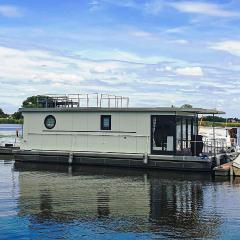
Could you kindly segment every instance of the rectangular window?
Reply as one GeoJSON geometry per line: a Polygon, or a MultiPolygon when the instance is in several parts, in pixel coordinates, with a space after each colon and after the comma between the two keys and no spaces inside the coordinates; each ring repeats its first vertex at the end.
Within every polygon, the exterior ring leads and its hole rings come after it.
{"type": "Polygon", "coordinates": [[[101,115],[101,130],[111,130],[111,115],[101,115]]]}

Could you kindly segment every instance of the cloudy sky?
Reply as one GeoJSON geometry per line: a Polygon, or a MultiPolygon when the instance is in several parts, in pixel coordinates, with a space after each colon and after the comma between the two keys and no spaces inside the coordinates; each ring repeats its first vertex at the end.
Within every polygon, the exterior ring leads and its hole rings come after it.
{"type": "Polygon", "coordinates": [[[208,1],[196,0],[192,1],[178,0],[47,0],[37,1],[33,0],[0,0],[0,106],[9,113],[15,111],[27,96],[50,93],[111,93],[130,97],[132,106],[180,106],[186,102],[198,107],[218,108],[226,111],[229,116],[240,116],[240,0],[214,0],[208,1]]]}

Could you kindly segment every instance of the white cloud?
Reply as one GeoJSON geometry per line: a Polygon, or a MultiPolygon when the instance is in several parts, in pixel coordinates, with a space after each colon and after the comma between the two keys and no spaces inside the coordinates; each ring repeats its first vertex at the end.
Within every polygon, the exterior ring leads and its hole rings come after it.
{"type": "Polygon", "coordinates": [[[22,9],[19,8],[19,7],[12,5],[0,5],[0,15],[4,16],[5,17],[19,17],[23,16],[23,12],[22,9]]]}
{"type": "Polygon", "coordinates": [[[239,16],[239,13],[233,11],[229,11],[224,9],[220,7],[220,5],[209,3],[204,2],[188,1],[181,1],[177,2],[171,3],[171,6],[177,10],[181,12],[189,13],[206,15],[220,17],[230,17],[239,16]]]}
{"type": "Polygon", "coordinates": [[[117,0],[94,0],[89,3],[90,7],[91,5],[94,6],[98,6],[102,5],[107,4],[119,7],[134,8],[138,9],[137,8],[139,7],[137,3],[133,0],[115,1],[117,0]]]}
{"type": "Polygon", "coordinates": [[[178,40],[173,40],[172,43],[180,44],[181,45],[185,45],[189,44],[189,41],[184,39],[176,39],[178,40]]]}
{"type": "MultiPolygon", "coordinates": [[[[170,1],[158,0],[150,0],[142,5],[142,6],[143,7],[138,9],[143,9],[144,12],[149,14],[156,15],[158,14],[167,8],[173,8],[178,11],[180,12],[196,14],[212,16],[219,17],[233,17],[240,16],[238,12],[230,10],[228,10],[223,7],[224,5],[217,4],[200,1],[194,1],[190,0],[182,1],[174,0],[170,1]]],[[[118,2],[123,2],[121,1],[115,1],[118,2]]],[[[135,4],[134,7],[136,8],[135,4]]]]}
{"type": "Polygon", "coordinates": [[[209,48],[211,48],[217,50],[224,51],[229,53],[233,55],[240,56],[240,41],[236,40],[230,40],[226,41],[218,42],[214,44],[209,48]]]}
{"type": "Polygon", "coordinates": [[[92,75],[91,72],[99,73],[103,73],[109,71],[119,68],[119,64],[115,63],[105,62],[97,62],[86,60],[76,59],[69,57],[65,57],[53,54],[49,52],[36,50],[21,50],[3,47],[0,47],[0,78],[3,79],[15,80],[22,79],[27,79],[34,82],[40,82],[45,80],[49,80],[53,82],[58,81],[80,82],[85,79],[89,78],[92,75]],[[70,68],[75,65],[75,70],[70,68]]]}
{"type": "Polygon", "coordinates": [[[144,31],[137,30],[139,31],[133,31],[129,32],[130,35],[143,38],[151,38],[152,36],[152,34],[148,32],[144,31]]]}
{"type": "Polygon", "coordinates": [[[164,70],[165,68],[165,71],[172,71],[172,67],[170,66],[165,66],[164,70]]]}
{"type": "Polygon", "coordinates": [[[176,70],[176,74],[184,76],[191,76],[200,77],[204,75],[203,72],[202,68],[200,67],[184,67],[182,68],[177,68],[176,70]]]}
{"type": "Polygon", "coordinates": [[[155,0],[154,1],[150,1],[146,3],[145,3],[144,7],[144,11],[147,13],[155,15],[162,11],[163,8],[166,3],[162,2],[164,1],[155,0]]]}
{"type": "Polygon", "coordinates": [[[125,62],[126,61],[130,63],[132,64],[130,65],[137,64],[154,64],[165,61],[178,62],[180,62],[180,60],[168,57],[160,56],[150,56],[152,55],[147,56],[143,56],[133,53],[121,50],[115,49],[114,49],[110,51],[95,51],[89,50],[81,51],[77,52],[77,54],[84,58],[88,58],[96,60],[102,60],[117,61],[121,61],[125,62]]]}
{"type": "Polygon", "coordinates": [[[92,0],[89,5],[99,10],[104,5],[113,5],[117,7],[124,7],[131,8],[137,10],[142,11],[147,14],[156,15],[162,12],[169,9],[174,9],[180,12],[194,14],[204,15],[216,17],[222,17],[226,18],[231,17],[239,17],[240,13],[231,9],[227,9],[227,4],[221,4],[211,3],[211,1],[191,0],[168,0],[170,1],[164,0],[150,0],[146,1],[126,0],[92,0]]]}
{"type": "MultiPolygon", "coordinates": [[[[214,99],[218,98],[220,90],[223,99],[229,99],[228,93],[237,97],[238,92],[231,92],[222,84],[225,80],[225,74],[221,79],[221,74],[215,68],[212,73],[206,68],[179,61],[166,61],[157,56],[141,57],[136,54],[122,51],[110,51],[104,55],[107,57],[114,55],[114,59],[92,59],[94,51],[85,52],[88,57],[88,59],[74,55],[61,55],[61,53],[55,52],[37,50],[19,49],[4,47],[0,47],[0,101],[10,105],[14,103],[18,107],[25,98],[31,95],[50,93],[78,93],[95,92],[110,93],[120,95],[131,96],[131,106],[169,106],[173,104],[179,106],[183,104],[187,98],[191,101],[194,106],[213,107],[213,103],[204,101],[206,94],[211,93],[214,99]],[[129,61],[121,61],[121,58],[125,60],[129,61]],[[195,82],[201,78],[201,81],[195,82]],[[138,60],[144,61],[139,63],[138,60]],[[202,68],[204,68],[204,75],[202,68]]],[[[240,85],[239,81],[230,80],[228,84],[232,86],[232,89],[239,89],[240,85]]]]}
{"type": "Polygon", "coordinates": [[[186,31],[186,27],[178,27],[174,28],[170,28],[166,30],[166,33],[174,33],[172,34],[178,33],[182,33],[186,31]]]}
{"type": "Polygon", "coordinates": [[[89,5],[96,6],[94,5],[99,5],[99,1],[93,0],[94,1],[90,1],[89,4],[89,5]]]}

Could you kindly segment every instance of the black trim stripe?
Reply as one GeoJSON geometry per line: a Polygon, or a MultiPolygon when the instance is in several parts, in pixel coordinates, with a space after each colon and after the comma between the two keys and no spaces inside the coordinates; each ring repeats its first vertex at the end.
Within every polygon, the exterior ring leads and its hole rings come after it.
{"type": "Polygon", "coordinates": [[[136,134],[136,132],[132,132],[120,131],[112,131],[108,130],[96,131],[79,131],[63,130],[43,130],[43,132],[72,132],[87,133],[129,133],[136,134]]]}

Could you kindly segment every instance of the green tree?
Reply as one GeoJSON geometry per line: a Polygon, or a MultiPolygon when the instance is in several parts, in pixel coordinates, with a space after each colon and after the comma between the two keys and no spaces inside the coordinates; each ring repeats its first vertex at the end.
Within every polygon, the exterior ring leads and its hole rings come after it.
{"type": "Polygon", "coordinates": [[[22,106],[22,107],[27,108],[36,108],[37,106],[37,100],[38,96],[31,96],[29,97],[25,100],[23,101],[22,106]]]}
{"type": "Polygon", "coordinates": [[[21,112],[18,111],[16,112],[13,114],[12,113],[12,118],[18,120],[22,119],[23,117],[21,112]]]}
{"type": "Polygon", "coordinates": [[[23,101],[22,106],[24,108],[37,108],[46,107],[46,98],[49,105],[50,104],[52,103],[52,99],[53,98],[42,95],[37,95],[35,96],[31,96],[27,98],[27,99],[23,101]]]}
{"type": "MultiPolygon", "coordinates": [[[[22,102],[22,106],[20,107],[27,108],[34,108],[41,107],[41,103],[40,103],[37,101],[46,97],[44,96],[37,95],[35,96],[31,96],[26,99],[22,102]]],[[[22,113],[19,111],[18,111],[13,114],[12,113],[12,118],[18,120],[23,119],[22,113]]]]}
{"type": "Polygon", "coordinates": [[[185,104],[180,107],[182,108],[193,108],[193,106],[189,104],[185,104]]]}
{"type": "Polygon", "coordinates": [[[0,107],[0,118],[5,118],[9,116],[5,113],[4,112],[0,107]]]}

